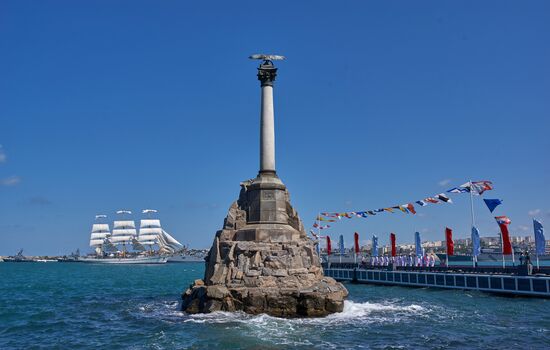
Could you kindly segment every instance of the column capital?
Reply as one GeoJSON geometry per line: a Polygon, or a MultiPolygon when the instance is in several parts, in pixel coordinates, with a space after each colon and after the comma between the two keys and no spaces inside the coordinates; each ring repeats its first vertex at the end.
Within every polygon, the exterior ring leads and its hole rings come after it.
{"type": "Polygon", "coordinates": [[[274,83],[277,73],[277,68],[274,67],[273,62],[269,60],[265,60],[258,68],[258,72],[257,76],[261,83],[261,86],[273,86],[273,81],[274,83]]]}

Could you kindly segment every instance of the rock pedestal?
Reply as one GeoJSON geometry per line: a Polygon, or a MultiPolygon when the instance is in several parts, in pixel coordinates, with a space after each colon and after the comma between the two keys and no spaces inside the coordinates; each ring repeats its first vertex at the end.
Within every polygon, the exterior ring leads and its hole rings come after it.
{"type": "Polygon", "coordinates": [[[225,220],[223,229],[217,232],[212,246],[207,257],[204,280],[196,280],[183,294],[182,310],[191,313],[205,313],[217,311],[242,311],[252,314],[264,313],[279,317],[321,316],[343,311],[343,302],[348,293],[344,286],[329,277],[325,277],[313,241],[307,237],[300,219],[290,204],[288,191],[274,172],[261,174],[255,179],[241,183],[241,192],[238,200],[233,203],[225,220]]]}

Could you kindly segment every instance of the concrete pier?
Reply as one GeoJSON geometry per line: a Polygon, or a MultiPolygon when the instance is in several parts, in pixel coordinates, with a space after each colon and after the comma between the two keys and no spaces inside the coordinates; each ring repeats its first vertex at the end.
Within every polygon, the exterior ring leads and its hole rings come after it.
{"type": "Polygon", "coordinates": [[[500,273],[467,273],[456,270],[442,271],[436,268],[432,271],[410,268],[395,270],[388,268],[353,267],[331,263],[331,267],[324,265],[324,272],[327,277],[331,277],[338,281],[347,281],[357,283],[412,287],[471,290],[494,293],[537,297],[550,298],[550,275],[535,275],[523,276],[504,272],[500,273]]]}

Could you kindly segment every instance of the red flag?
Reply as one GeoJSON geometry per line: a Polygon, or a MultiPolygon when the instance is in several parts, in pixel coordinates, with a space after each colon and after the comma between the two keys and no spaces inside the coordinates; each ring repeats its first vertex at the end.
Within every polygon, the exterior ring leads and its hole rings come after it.
{"type": "Polygon", "coordinates": [[[408,210],[413,214],[417,214],[416,213],[415,209],[412,203],[408,203],[407,206],[408,210]]]}
{"type": "Polygon", "coordinates": [[[394,257],[396,256],[396,237],[394,233],[392,233],[390,234],[391,246],[391,256],[394,257]]]}
{"type": "Polygon", "coordinates": [[[356,231],[354,234],[355,251],[356,254],[359,254],[360,250],[359,243],[359,235],[356,231]]]}
{"type": "Polygon", "coordinates": [[[331,253],[331,241],[329,236],[326,236],[327,250],[327,255],[330,255],[331,253]]]}
{"type": "Polygon", "coordinates": [[[504,223],[500,223],[499,226],[501,231],[502,243],[502,251],[503,255],[511,255],[512,253],[512,248],[510,240],[510,236],[508,230],[508,225],[504,223]]]}
{"type": "Polygon", "coordinates": [[[446,241],[447,251],[447,255],[450,256],[454,255],[454,244],[452,236],[452,231],[451,229],[447,227],[445,231],[446,235],[446,241]]]}

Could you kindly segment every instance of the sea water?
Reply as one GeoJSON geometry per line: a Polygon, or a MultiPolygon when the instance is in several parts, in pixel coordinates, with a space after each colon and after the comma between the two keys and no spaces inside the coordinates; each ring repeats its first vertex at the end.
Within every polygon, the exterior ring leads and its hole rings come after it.
{"type": "Polygon", "coordinates": [[[439,349],[454,348],[473,349],[515,348],[550,349],[550,300],[530,298],[496,296],[477,292],[345,284],[350,293],[343,312],[323,318],[311,319],[282,319],[264,315],[253,316],[240,313],[221,312],[204,315],[188,315],[180,311],[180,293],[195,279],[203,277],[204,264],[194,263],[143,266],[99,265],[73,263],[0,263],[0,349],[220,349],[389,349],[404,348],[439,349]]]}

